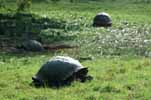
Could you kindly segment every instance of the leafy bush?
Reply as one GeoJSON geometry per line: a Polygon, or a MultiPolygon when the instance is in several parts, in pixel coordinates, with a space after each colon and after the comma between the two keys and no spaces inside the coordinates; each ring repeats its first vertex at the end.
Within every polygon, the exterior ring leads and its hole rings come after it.
{"type": "Polygon", "coordinates": [[[55,3],[56,3],[60,1],[61,0],[50,0],[55,3]]]}
{"type": "Polygon", "coordinates": [[[32,0],[17,0],[17,12],[20,12],[29,10],[30,6],[31,6],[32,0]]]}
{"type": "Polygon", "coordinates": [[[151,1],[149,0],[135,0],[132,2],[137,3],[150,3],[151,1]]]}
{"type": "Polygon", "coordinates": [[[49,2],[51,0],[31,0],[34,2],[49,2]]]}
{"type": "Polygon", "coordinates": [[[42,30],[40,34],[39,35],[39,36],[43,42],[48,43],[60,41],[64,41],[73,40],[76,36],[76,34],[71,34],[73,33],[69,34],[71,33],[64,31],[66,30],[58,29],[44,29],[46,30],[42,30]]]}
{"type": "Polygon", "coordinates": [[[5,8],[5,1],[4,0],[0,0],[0,8],[5,8]]]}

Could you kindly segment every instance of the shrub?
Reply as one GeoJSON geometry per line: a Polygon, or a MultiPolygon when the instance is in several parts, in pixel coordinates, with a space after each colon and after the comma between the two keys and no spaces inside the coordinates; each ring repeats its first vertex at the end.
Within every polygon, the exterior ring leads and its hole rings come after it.
{"type": "Polygon", "coordinates": [[[32,0],[17,0],[17,12],[21,12],[24,11],[22,12],[29,10],[30,7],[32,3],[32,0]]]}
{"type": "Polygon", "coordinates": [[[50,0],[55,3],[56,3],[60,1],[61,0],[50,0]]]}
{"type": "Polygon", "coordinates": [[[39,36],[43,42],[48,43],[52,42],[56,42],[57,40],[57,42],[60,41],[65,41],[74,40],[72,39],[76,38],[76,34],[74,34],[64,31],[66,30],[60,29],[50,29],[52,28],[48,29],[42,30],[40,34],[39,35],[39,36]]]}
{"type": "Polygon", "coordinates": [[[4,0],[0,0],[0,8],[5,8],[5,1],[4,0]]]}

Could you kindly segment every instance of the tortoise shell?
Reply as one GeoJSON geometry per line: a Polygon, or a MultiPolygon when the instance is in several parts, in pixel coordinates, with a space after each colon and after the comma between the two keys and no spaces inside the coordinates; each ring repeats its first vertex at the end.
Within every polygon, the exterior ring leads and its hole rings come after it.
{"type": "Polygon", "coordinates": [[[63,84],[67,82],[67,81],[71,81],[75,79],[75,78],[79,79],[78,78],[82,80],[82,78],[83,78],[87,75],[88,69],[81,65],[79,61],[72,58],[70,57],[58,56],[56,57],[55,57],[51,59],[44,64],[42,66],[38,72],[33,78],[33,81],[38,85],[46,84],[50,85],[54,85],[63,84]]]}
{"type": "Polygon", "coordinates": [[[102,12],[103,13],[99,13],[94,17],[93,22],[93,26],[96,27],[108,27],[112,26],[112,21],[111,17],[108,13],[102,12]]]}
{"type": "Polygon", "coordinates": [[[35,40],[29,40],[22,43],[22,48],[23,48],[28,51],[40,51],[44,50],[44,49],[41,43],[35,40]]]}

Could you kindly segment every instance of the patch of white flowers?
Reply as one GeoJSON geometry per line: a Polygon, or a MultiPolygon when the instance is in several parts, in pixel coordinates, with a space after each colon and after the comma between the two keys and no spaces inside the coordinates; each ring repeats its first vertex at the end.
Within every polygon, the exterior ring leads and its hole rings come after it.
{"type": "Polygon", "coordinates": [[[96,44],[99,44],[98,47],[100,50],[101,51],[108,54],[119,54],[117,55],[124,54],[131,54],[142,55],[146,55],[149,51],[150,53],[149,48],[151,48],[151,29],[150,31],[151,26],[148,30],[148,27],[144,26],[145,27],[141,26],[137,27],[135,26],[133,26],[129,28],[117,29],[108,29],[106,34],[100,34],[98,35],[96,40],[96,44]]]}
{"type": "Polygon", "coordinates": [[[89,45],[91,44],[91,48],[93,48],[93,51],[97,53],[99,53],[103,55],[125,55],[129,54],[136,55],[151,56],[151,26],[147,25],[142,25],[138,26],[134,25],[128,26],[125,25],[125,26],[118,28],[113,28],[105,29],[105,31],[100,31],[95,32],[97,33],[95,37],[89,45]]]}

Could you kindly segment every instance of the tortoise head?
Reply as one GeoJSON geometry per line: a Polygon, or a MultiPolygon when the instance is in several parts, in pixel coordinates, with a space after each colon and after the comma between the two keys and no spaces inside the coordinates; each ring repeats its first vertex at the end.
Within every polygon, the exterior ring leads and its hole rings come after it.
{"type": "Polygon", "coordinates": [[[77,78],[79,78],[87,75],[88,71],[88,68],[84,68],[80,69],[75,73],[77,78]]]}
{"type": "Polygon", "coordinates": [[[88,71],[88,68],[83,68],[81,69],[77,72],[75,74],[77,80],[78,78],[81,82],[85,82],[86,80],[90,80],[89,81],[93,79],[93,77],[89,75],[87,75],[88,71]]]}
{"type": "Polygon", "coordinates": [[[81,81],[82,82],[83,82],[87,79],[86,78],[88,72],[88,68],[83,68],[81,69],[76,72],[75,73],[75,78],[81,81]]]}
{"type": "Polygon", "coordinates": [[[33,82],[32,82],[34,86],[38,87],[43,86],[44,86],[44,82],[36,77],[34,77],[36,76],[32,77],[33,82]]]}

